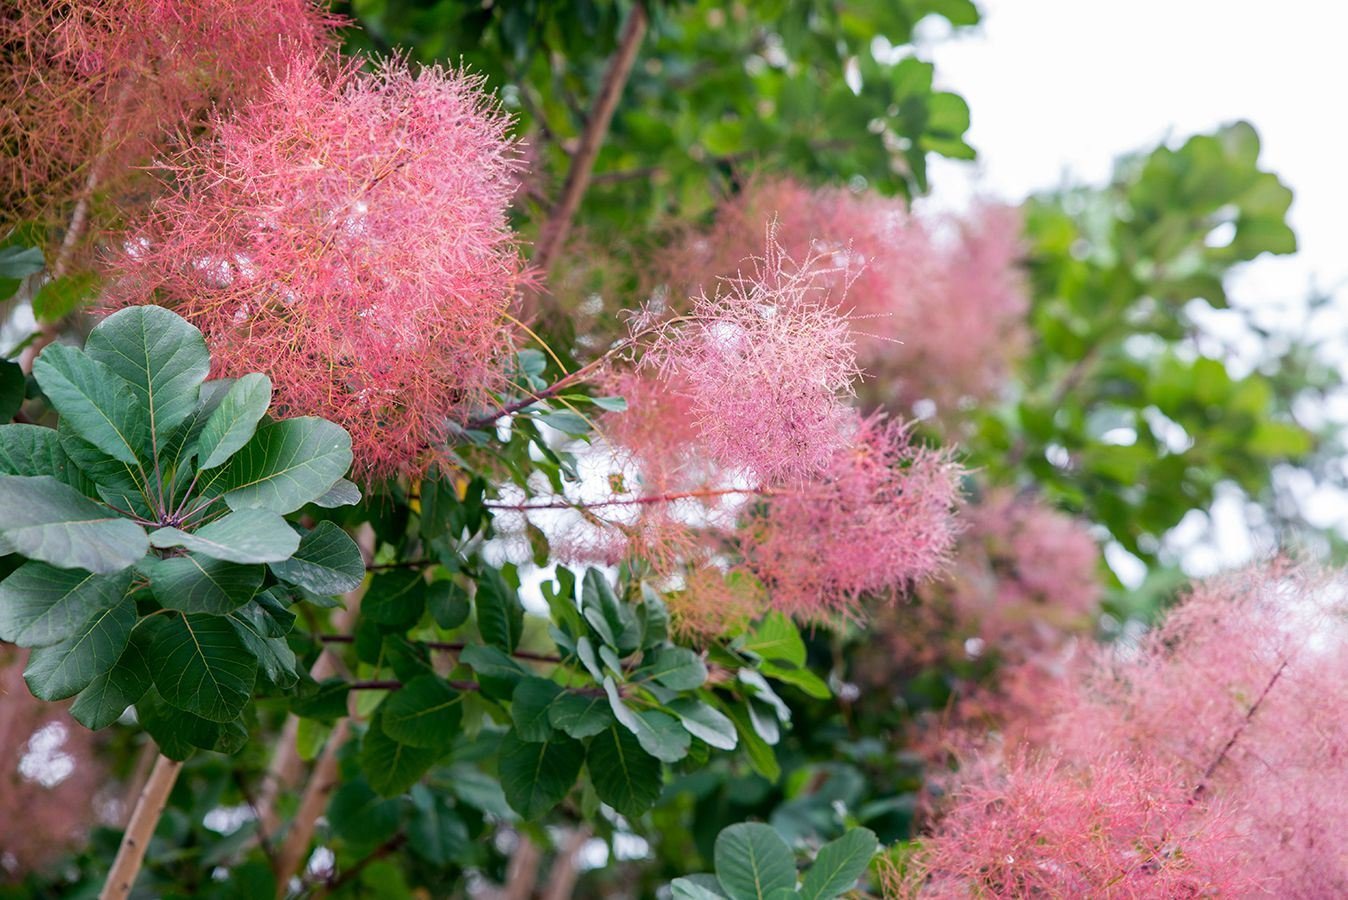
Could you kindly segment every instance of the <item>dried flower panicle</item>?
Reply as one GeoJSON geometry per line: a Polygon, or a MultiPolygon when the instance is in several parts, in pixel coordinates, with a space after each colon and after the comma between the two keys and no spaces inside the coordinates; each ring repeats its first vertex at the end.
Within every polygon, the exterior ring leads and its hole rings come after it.
{"type": "Polygon", "coordinates": [[[262,370],[273,380],[278,406],[288,415],[319,414],[344,426],[352,435],[358,474],[368,480],[402,471],[419,472],[436,459],[452,422],[461,421],[502,381],[502,358],[509,342],[505,315],[520,277],[520,257],[506,215],[518,162],[505,117],[483,92],[480,79],[434,66],[414,72],[403,62],[391,61],[372,73],[299,63],[278,74],[259,99],[216,121],[211,137],[184,150],[167,169],[176,182],[143,228],[128,239],[111,305],[159,302],[187,317],[207,335],[219,376],[262,370]]]}
{"type": "Polygon", "coordinates": [[[817,478],[788,485],[773,492],[745,527],[743,542],[750,567],[767,586],[771,603],[776,608],[805,619],[826,619],[855,612],[863,596],[885,597],[937,573],[947,561],[956,533],[952,512],[959,495],[960,470],[946,453],[915,446],[903,424],[876,416],[855,420],[852,442],[835,453],[817,478]]]}
{"type": "MultiPolygon", "coordinates": [[[[1182,895],[1299,898],[1341,896],[1348,892],[1348,839],[1336,824],[1348,786],[1348,722],[1338,712],[1348,704],[1348,579],[1277,562],[1201,583],[1157,627],[1135,644],[1100,649],[1090,663],[1070,670],[1055,690],[1042,691],[1037,726],[1005,729],[1002,737],[1019,736],[1010,753],[1032,761],[1031,775],[1047,789],[1062,788],[1061,771],[1093,782],[1126,770],[1179,815],[1167,830],[1177,849],[1169,858],[1187,861],[1197,852],[1186,834],[1221,835],[1219,854],[1227,859],[1221,882],[1182,895]]],[[[988,840],[1011,820],[1039,840],[1018,852],[1032,855],[1040,878],[1078,870],[1098,849],[1073,836],[1083,828],[1114,854],[1134,851],[1149,833],[1136,825],[1113,831],[1096,822],[1076,823],[1070,832],[1057,827],[1071,811],[1038,807],[1035,795],[1004,791],[993,799],[988,791],[1026,774],[999,762],[1004,753],[994,744],[967,761],[969,789],[956,800],[925,846],[903,889],[941,897],[1000,890],[1006,847],[988,840]]],[[[1165,881],[1144,881],[1130,894],[1116,881],[1096,882],[1092,896],[1175,896],[1165,881]]],[[[1165,868],[1141,867],[1128,873],[1160,878],[1165,868]]],[[[1075,894],[1073,882],[1058,881],[1058,893],[1075,894]]]]}
{"type": "Polygon", "coordinates": [[[761,483],[775,483],[817,473],[846,441],[852,380],[857,373],[854,350],[846,319],[838,312],[828,284],[810,259],[800,264],[785,254],[769,230],[766,253],[745,261],[752,269],[721,281],[715,293],[694,296],[690,314],[673,318],[653,337],[643,361],[687,398],[699,433],[699,442],[711,458],[726,468],[743,468],[761,483]]]}
{"type": "Polygon", "coordinates": [[[34,220],[51,229],[56,242],[63,239],[75,201],[86,201],[85,215],[103,225],[144,200],[150,188],[141,170],[178,135],[201,127],[212,108],[244,102],[267,88],[270,69],[323,55],[334,47],[337,19],[312,0],[229,0],[181,3],[158,0],[11,0],[0,15],[0,94],[6,98],[0,113],[0,217],[0,232],[19,221],[34,220]]]}
{"type": "Polygon", "coordinates": [[[766,223],[775,223],[775,236],[788,255],[814,261],[817,277],[832,283],[834,302],[842,302],[844,284],[847,312],[855,336],[858,361],[866,376],[857,390],[864,401],[907,415],[923,401],[935,402],[938,411],[951,412],[964,400],[993,398],[1003,389],[1008,371],[1027,345],[1025,319],[1029,304],[1018,262],[1023,254],[1018,213],[1009,207],[982,203],[960,218],[919,218],[899,200],[837,188],[811,188],[789,179],[758,179],[722,206],[711,231],[686,234],[660,269],[676,289],[734,273],[741,259],[756,247],[766,223]]]}

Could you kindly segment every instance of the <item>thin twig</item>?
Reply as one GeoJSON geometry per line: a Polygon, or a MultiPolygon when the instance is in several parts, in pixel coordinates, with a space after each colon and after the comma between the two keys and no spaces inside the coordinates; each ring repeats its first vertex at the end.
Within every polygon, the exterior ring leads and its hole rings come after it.
{"type": "Polygon", "coordinates": [[[335,891],[358,876],[363,869],[371,863],[396,851],[407,841],[406,834],[400,833],[395,835],[359,861],[336,877],[329,880],[325,886],[315,896],[320,897],[335,891]]]}
{"type": "Polygon", "coordinates": [[[1192,795],[1191,801],[1197,801],[1207,789],[1208,783],[1243,733],[1248,727],[1262,704],[1287,667],[1288,661],[1285,657],[1276,669],[1260,694],[1252,704],[1223,747],[1207,768],[1192,795]]]}
{"type": "Polygon", "coordinates": [[[505,511],[526,512],[534,510],[583,509],[644,505],[672,502],[685,499],[713,499],[721,497],[738,495],[771,496],[777,493],[772,488],[746,488],[704,489],[628,498],[607,499],[595,501],[585,501],[562,499],[531,503],[515,504],[488,501],[483,504],[486,508],[505,511]]]}
{"type": "MultiPolygon", "coordinates": [[[[554,663],[559,663],[563,660],[557,656],[521,650],[517,650],[509,654],[516,658],[539,662],[554,663]]],[[[416,641],[429,649],[451,652],[460,652],[471,645],[461,642],[416,641]]],[[[353,643],[355,639],[353,635],[319,635],[318,640],[324,643],[353,643]]]]}
{"type": "Polygon", "coordinates": [[[634,63],[647,28],[648,18],[644,7],[639,1],[633,8],[624,26],[617,49],[610,62],[569,169],[560,199],[541,228],[532,258],[533,265],[546,275],[565,240],[572,221],[588,186],[594,165],[634,63]]]}

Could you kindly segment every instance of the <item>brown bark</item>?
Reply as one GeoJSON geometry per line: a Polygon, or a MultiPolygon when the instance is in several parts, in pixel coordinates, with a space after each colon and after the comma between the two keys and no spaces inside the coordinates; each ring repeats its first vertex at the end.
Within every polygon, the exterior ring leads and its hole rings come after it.
{"type": "Polygon", "coordinates": [[[98,900],[122,900],[129,895],[142,866],[145,854],[172,788],[183,763],[159,755],[150,776],[140,794],[115,859],[98,900]]]}
{"type": "Polygon", "coordinates": [[[546,887],[542,894],[542,900],[568,900],[572,897],[579,874],[579,855],[592,833],[588,825],[578,825],[558,853],[549,873],[546,887]]]}
{"type": "Polygon", "coordinates": [[[306,859],[318,819],[326,807],[328,799],[338,782],[338,755],[350,732],[350,719],[342,719],[333,728],[308,780],[300,804],[275,859],[275,871],[278,897],[285,897],[290,879],[298,874],[306,859]]]}
{"type": "Polygon", "coordinates": [[[644,7],[639,2],[633,8],[624,26],[617,50],[611,59],[570,166],[561,196],[541,228],[533,251],[532,264],[546,276],[565,241],[572,222],[591,179],[593,168],[634,63],[648,25],[648,18],[644,7]]]}

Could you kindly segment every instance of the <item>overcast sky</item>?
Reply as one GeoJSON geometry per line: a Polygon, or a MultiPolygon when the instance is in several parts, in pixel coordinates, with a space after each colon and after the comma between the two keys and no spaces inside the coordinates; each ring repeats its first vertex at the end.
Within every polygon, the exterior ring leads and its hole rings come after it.
{"type": "MultiPolygon", "coordinates": [[[[1348,207],[1348,132],[1343,91],[1348,85],[1348,54],[1342,47],[1348,28],[1348,4],[1325,0],[1127,0],[977,0],[986,17],[978,29],[944,41],[933,32],[920,53],[935,62],[941,86],[964,95],[972,110],[971,142],[981,153],[978,176],[980,187],[1010,200],[1059,183],[1065,175],[1098,183],[1107,178],[1114,157],[1171,136],[1178,139],[1241,117],[1253,123],[1263,139],[1262,163],[1280,174],[1296,193],[1291,219],[1301,241],[1295,259],[1261,259],[1242,275],[1234,295],[1248,302],[1304,294],[1311,279],[1347,300],[1348,254],[1343,253],[1343,218],[1348,207]]],[[[966,177],[952,165],[940,165],[933,175],[934,191],[953,200],[968,190],[966,177]]]]}
{"type": "MultiPolygon", "coordinates": [[[[1331,312],[1316,321],[1348,334],[1348,255],[1344,251],[1348,202],[1348,131],[1342,91],[1348,84],[1348,54],[1341,45],[1348,30],[1348,5],[1330,0],[1127,0],[977,0],[985,19],[978,28],[950,37],[948,28],[922,28],[918,54],[935,62],[939,86],[963,94],[973,111],[969,142],[981,152],[977,166],[941,161],[932,168],[933,205],[960,207],[975,191],[1011,201],[1066,181],[1102,184],[1117,156],[1245,118],[1262,137],[1261,165],[1277,172],[1295,193],[1291,217],[1301,248],[1294,257],[1260,257],[1237,274],[1230,293],[1234,304],[1259,308],[1275,320],[1287,307],[1298,308],[1313,285],[1337,297],[1331,312]]],[[[1182,553],[1186,570],[1200,575],[1273,549],[1253,546],[1235,495],[1215,505],[1210,530],[1189,519],[1181,530],[1208,537],[1182,553]]],[[[1318,523],[1348,529],[1348,500],[1331,491],[1317,491],[1308,499],[1318,523]]],[[[1141,570],[1111,553],[1111,564],[1127,582],[1141,577],[1141,570]]]]}

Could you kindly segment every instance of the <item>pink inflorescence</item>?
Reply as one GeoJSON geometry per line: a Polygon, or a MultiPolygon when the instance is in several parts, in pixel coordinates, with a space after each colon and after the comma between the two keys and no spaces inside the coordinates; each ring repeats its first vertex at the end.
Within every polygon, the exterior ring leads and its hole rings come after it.
{"type": "Polygon", "coordinates": [[[1236,834],[1219,808],[1206,805],[1196,811],[1183,784],[1177,783],[1171,772],[1123,757],[1105,757],[1083,770],[1059,759],[1014,759],[1002,769],[975,774],[957,791],[941,830],[925,842],[901,877],[892,878],[891,894],[903,897],[942,898],[999,897],[1117,898],[1244,897],[1258,885],[1242,862],[1236,834]]]}
{"type": "Polygon", "coordinates": [[[137,166],[146,164],[176,136],[201,125],[211,107],[245,101],[267,86],[269,69],[327,53],[334,45],[334,19],[312,0],[221,0],[217,2],[174,2],[161,0],[9,0],[0,19],[0,94],[6,98],[0,113],[0,216],[66,226],[72,200],[106,200],[114,208],[144,196],[143,185],[132,191],[137,166]]]}
{"type": "Polygon", "coordinates": [[[953,569],[958,576],[942,587],[958,619],[986,641],[993,643],[1005,658],[1018,659],[1058,646],[1064,636],[1089,627],[1103,592],[1098,572],[1100,552],[1085,523],[1053,509],[1041,500],[1002,490],[990,491],[980,503],[967,507],[967,529],[962,536],[953,569]]]}
{"type": "MultiPolygon", "coordinates": [[[[1018,730],[1023,742],[1014,752],[1039,760],[1027,771],[999,766],[1000,750],[969,761],[966,790],[926,844],[920,863],[928,894],[950,896],[1001,890],[1002,859],[1014,852],[988,839],[1008,821],[1039,840],[1018,852],[1038,859],[1037,872],[1077,872],[1084,854],[1097,852],[1076,835],[1088,822],[1060,828],[1073,815],[1063,806],[1040,806],[1034,795],[1006,791],[994,798],[988,790],[1030,775],[1046,790],[1063,788],[1063,771],[1094,782],[1123,770],[1147,783],[1147,792],[1169,804],[1175,861],[1196,858],[1191,834],[1220,837],[1223,877],[1205,890],[1182,895],[1299,898],[1343,896],[1348,892],[1348,838],[1337,825],[1348,790],[1348,722],[1339,712],[1348,704],[1348,584],[1343,575],[1326,576],[1280,562],[1202,583],[1153,630],[1134,645],[1100,649],[1091,664],[1073,668],[1058,689],[1042,692],[1039,725],[1018,730]]],[[[1149,830],[1136,824],[1120,829],[1086,830],[1113,854],[1132,852],[1148,840],[1149,830]]],[[[1097,882],[1089,896],[1175,896],[1163,882],[1128,893],[1125,882],[1097,882]]],[[[1077,896],[1071,882],[1060,881],[1058,894],[1077,896]]],[[[1128,870],[1162,875],[1164,867],[1128,870]]]]}
{"type": "Polygon", "coordinates": [[[902,424],[878,417],[855,421],[855,433],[851,442],[834,453],[819,476],[776,489],[765,501],[763,511],[750,519],[744,529],[745,554],[752,569],[767,586],[772,606],[805,619],[824,619],[853,612],[863,596],[884,597],[936,573],[946,561],[956,534],[952,512],[959,494],[960,470],[945,453],[914,446],[902,424]]]}
{"type": "Polygon", "coordinates": [[[280,408],[287,415],[316,414],[337,422],[351,432],[358,474],[370,479],[402,471],[418,472],[436,458],[452,422],[462,421],[501,379],[501,358],[508,345],[505,314],[520,274],[520,259],[506,216],[518,161],[505,116],[492,104],[476,77],[435,67],[414,71],[396,60],[369,74],[350,66],[334,72],[319,64],[297,64],[278,74],[258,100],[215,122],[213,137],[186,149],[167,167],[177,182],[141,231],[128,238],[113,299],[115,305],[155,302],[170,306],[201,328],[209,338],[218,375],[262,370],[271,376],[280,408]]]}
{"type": "MultiPolygon", "coordinates": [[[[709,232],[689,234],[667,259],[665,276],[676,287],[733,273],[740,259],[756,247],[765,224],[776,221],[776,235],[785,252],[799,259],[811,258],[835,286],[849,285],[844,297],[857,344],[858,361],[865,372],[861,397],[907,415],[923,400],[948,413],[963,399],[996,397],[1026,342],[1025,318],[1029,305],[1019,264],[1022,253],[1019,215],[1011,208],[983,203],[961,218],[920,218],[908,211],[903,201],[836,188],[811,188],[787,179],[755,181],[719,209],[717,222],[709,232]]],[[[843,291],[833,291],[834,301],[843,302],[843,291]]]]}
{"type": "Polygon", "coordinates": [[[644,359],[670,387],[685,397],[698,430],[699,443],[710,458],[724,467],[742,469],[761,484],[806,477],[821,470],[846,442],[850,410],[846,403],[856,371],[854,350],[846,318],[838,313],[828,282],[811,259],[799,265],[784,253],[770,233],[766,254],[745,261],[752,269],[722,280],[716,292],[694,296],[690,314],[672,319],[654,338],[644,359]]]}

